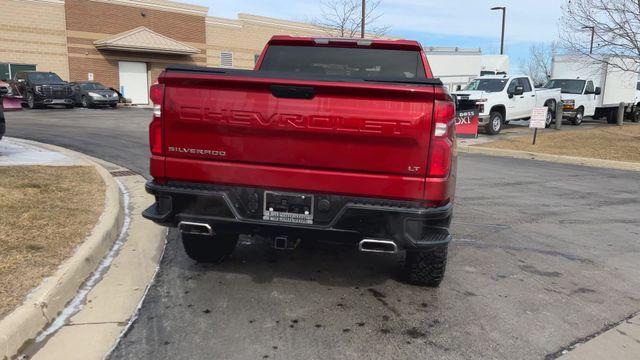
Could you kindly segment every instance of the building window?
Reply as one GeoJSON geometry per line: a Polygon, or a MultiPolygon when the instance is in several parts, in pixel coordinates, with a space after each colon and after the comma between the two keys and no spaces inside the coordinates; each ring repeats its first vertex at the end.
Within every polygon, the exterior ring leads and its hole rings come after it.
{"type": "Polygon", "coordinates": [[[229,52],[221,52],[220,57],[220,62],[222,67],[233,67],[233,53],[229,52]]]}
{"type": "Polygon", "coordinates": [[[17,72],[26,71],[36,71],[36,65],[28,64],[3,63],[0,63],[0,80],[8,80],[13,78],[17,72]]]}

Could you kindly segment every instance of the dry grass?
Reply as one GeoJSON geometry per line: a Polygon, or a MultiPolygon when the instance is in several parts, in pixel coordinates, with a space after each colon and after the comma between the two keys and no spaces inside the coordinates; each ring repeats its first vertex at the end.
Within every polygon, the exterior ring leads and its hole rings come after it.
{"type": "Polygon", "coordinates": [[[535,146],[531,144],[532,140],[532,135],[506,139],[478,145],[484,147],[517,150],[569,156],[633,162],[640,162],[640,124],[629,124],[622,127],[608,126],[585,130],[554,132],[550,130],[539,132],[535,146]]]}
{"type": "Polygon", "coordinates": [[[60,167],[40,166],[17,166],[13,167],[0,167],[0,300],[0,318],[9,312],[23,301],[25,296],[46,277],[52,275],[60,264],[72,254],[77,245],[81,243],[92,230],[104,207],[104,183],[93,167],[81,166],[60,167]]]}

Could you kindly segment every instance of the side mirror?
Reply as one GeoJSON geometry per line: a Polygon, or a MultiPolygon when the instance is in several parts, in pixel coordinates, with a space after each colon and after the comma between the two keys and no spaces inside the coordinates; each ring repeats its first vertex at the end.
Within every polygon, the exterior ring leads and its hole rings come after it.
{"type": "Polygon", "coordinates": [[[524,87],[522,86],[516,86],[514,93],[514,95],[523,95],[524,93],[524,87]]]}
{"type": "Polygon", "coordinates": [[[456,91],[461,91],[462,88],[461,85],[457,85],[456,87],[456,91]]]}
{"type": "Polygon", "coordinates": [[[601,93],[601,87],[596,87],[594,93],[596,95],[600,95],[601,93]]]}

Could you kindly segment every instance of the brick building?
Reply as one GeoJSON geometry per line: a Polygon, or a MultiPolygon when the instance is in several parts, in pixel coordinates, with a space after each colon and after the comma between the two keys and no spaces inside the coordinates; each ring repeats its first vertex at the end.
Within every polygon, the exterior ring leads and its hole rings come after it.
{"type": "Polygon", "coordinates": [[[253,68],[256,60],[267,41],[274,35],[309,36],[327,36],[326,32],[322,29],[308,24],[246,14],[239,14],[236,20],[214,17],[208,17],[206,21],[207,29],[207,66],[229,66],[241,68],[253,68]]]}
{"type": "Polygon", "coordinates": [[[187,64],[244,68],[252,68],[257,57],[268,39],[274,35],[327,35],[323,30],[308,24],[239,13],[237,20],[208,16],[209,8],[165,0],[0,0],[0,79],[11,78],[15,72],[25,70],[53,71],[68,81],[93,80],[118,89],[135,103],[144,104],[148,102],[148,88],[167,64],[187,64]]]}
{"type": "Polygon", "coordinates": [[[65,79],[69,79],[69,71],[66,38],[65,5],[63,0],[33,1],[0,0],[0,79],[8,79],[15,71],[39,69],[54,71],[65,79]]]}

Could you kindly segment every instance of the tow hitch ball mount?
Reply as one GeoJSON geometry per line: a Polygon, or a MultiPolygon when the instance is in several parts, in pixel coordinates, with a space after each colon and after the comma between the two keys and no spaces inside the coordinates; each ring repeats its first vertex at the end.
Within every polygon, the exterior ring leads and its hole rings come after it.
{"type": "Polygon", "coordinates": [[[293,250],[300,244],[301,240],[301,239],[297,238],[295,239],[291,239],[287,236],[285,235],[280,235],[273,238],[272,239],[272,247],[278,250],[293,250]]]}

